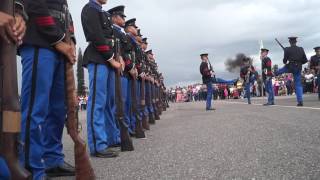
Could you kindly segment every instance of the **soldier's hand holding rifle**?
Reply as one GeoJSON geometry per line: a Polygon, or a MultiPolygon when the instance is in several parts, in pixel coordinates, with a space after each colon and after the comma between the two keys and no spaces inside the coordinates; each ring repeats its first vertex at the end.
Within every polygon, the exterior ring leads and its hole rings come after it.
{"type": "Polygon", "coordinates": [[[62,41],[58,43],[54,46],[57,51],[58,51],[67,57],[68,61],[72,64],[75,64],[76,62],[76,55],[75,46],[73,42],[70,43],[72,44],[69,44],[65,42],[62,41]]]}
{"type": "Polygon", "coordinates": [[[0,13],[0,37],[6,41],[7,43],[11,43],[12,42],[21,44],[22,42],[22,40],[26,30],[26,26],[25,22],[23,18],[20,14],[17,14],[15,18],[5,13],[1,12],[0,13]]]}
{"type": "Polygon", "coordinates": [[[15,23],[14,22],[14,18],[6,13],[0,12],[0,34],[1,38],[5,40],[7,43],[16,42],[16,36],[14,34],[13,28],[15,23]]]}
{"type": "Polygon", "coordinates": [[[120,69],[122,67],[121,63],[117,61],[113,58],[113,60],[112,58],[109,62],[114,69],[120,69]]]}
{"type": "Polygon", "coordinates": [[[125,69],[125,63],[121,55],[120,57],[121,71],[123,72],[125,69]]]}
{"type": "Polygon", "coordinates": [[[15,24],[13,28],[14,34],[16,36],[18,45],[21,45],[22,43],[22,41],[26,31],[26,23],[24,19],[21,14],[16,14],[15,17],[15,24]]]}

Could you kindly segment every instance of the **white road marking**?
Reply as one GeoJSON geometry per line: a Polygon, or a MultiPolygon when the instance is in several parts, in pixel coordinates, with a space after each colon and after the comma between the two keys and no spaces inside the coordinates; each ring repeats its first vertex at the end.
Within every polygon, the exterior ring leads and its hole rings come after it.
{"type": "MultiPolygon", "coordinates": [[[[302,107],[292,106],[278,105],[274,105],[272,106],[264,106],[267,107],[282,107],[286,108],[301,109],[316,110],[320,110],[320,108],[314,107],[305,107],[307,106],[302,107]]],[[[231,104],[237,104],[246,105],[250,106],[246,103],[242,102],[238,102],[224,101],[215,101],[220,103],[223,102],[231,104]]],[[[263,106],[263,104],[251,104],[251,106],[263,106]]]]}

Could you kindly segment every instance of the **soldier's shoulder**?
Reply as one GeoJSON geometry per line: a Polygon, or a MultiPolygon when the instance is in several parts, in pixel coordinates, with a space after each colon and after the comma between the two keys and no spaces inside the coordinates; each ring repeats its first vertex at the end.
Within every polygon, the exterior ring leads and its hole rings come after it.
{"type": "Polygon", "coordinates": [[[82,16],[90,16],[90,15],[95,12],[97,11],[88,4],[90,3],[88,3],[85,5],[84,6],[82,9],[82,16]]]}
{"type": "Polygon", "coordinates": [[[265,61],[271,61],[271,58],[269,57],[264,58],[265,61]]]}
{"type": "Polygon", "coordinates": [[[311,56],[310,60],[318,59],[317,58],[317,57],[318,56],[314,55],[312,56],[311,56]]]}

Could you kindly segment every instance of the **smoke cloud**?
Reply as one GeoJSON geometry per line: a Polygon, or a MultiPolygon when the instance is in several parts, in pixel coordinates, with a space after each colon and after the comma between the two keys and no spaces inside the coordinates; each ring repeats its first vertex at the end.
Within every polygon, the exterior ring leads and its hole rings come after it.
{"type": "Polygon", "coordinates": [[[238,72],[243,64],[243,63],[245,59],[249,59],[251,65],[253,61],[253,59],[252,58],[248,56],[243,53],[239,53],[233,58],[228,58],[225,62],[225,66],[227,71],[233,73],[238,72]]]}

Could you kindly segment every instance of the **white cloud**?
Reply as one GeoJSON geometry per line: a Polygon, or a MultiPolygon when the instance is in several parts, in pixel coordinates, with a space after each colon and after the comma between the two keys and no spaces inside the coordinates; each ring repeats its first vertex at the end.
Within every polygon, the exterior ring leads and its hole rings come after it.
{"type": "MultiPolygon", "coordinates": [[[[276,36],[286,45],[286,37],[296,35],[300,37],[299,42],[311,56],[313,47],[319,45],[320,33],[320,28],[318,25],[318,8],[320,5],[320,1],[316,0],[233,0],[226,1],[222,0],[203,0],[199,1],[189,0],[165,0],[161,1],[155,0],[132,0],[128,1],[122,0],[115,1],[109,0],[108,4],[103,8],[107,10],[117,5],[126,5],[126,13],[129,18],[136,17],[138,25],[142,28],[142,34],[149,37],[150,43],[156,54],[160,66],[160,70],[164,72],[168,84],[176,84],[177,82],[192,81],[200,81],[201,79],[199,72],[199,54],[202,52],[209,52],[215,68],[218,74],[231,78],[237,75],[225,73],[224,60],[233,55],[239,52],[243,52],[247,54],[257,54],[259,47],[259,41],[264,40],[266,46],[271,50],[270,55],[276,63],[281,64],[282,60],[282,49],[273,41],[276,36]]],[[[76,34],[78,41],[78,45],[84,49],[86,44],[82,31],[80,16],[82,7],[89,1],[86,0],[69,1],[69,5],[76,25],[76,34]]]]}

